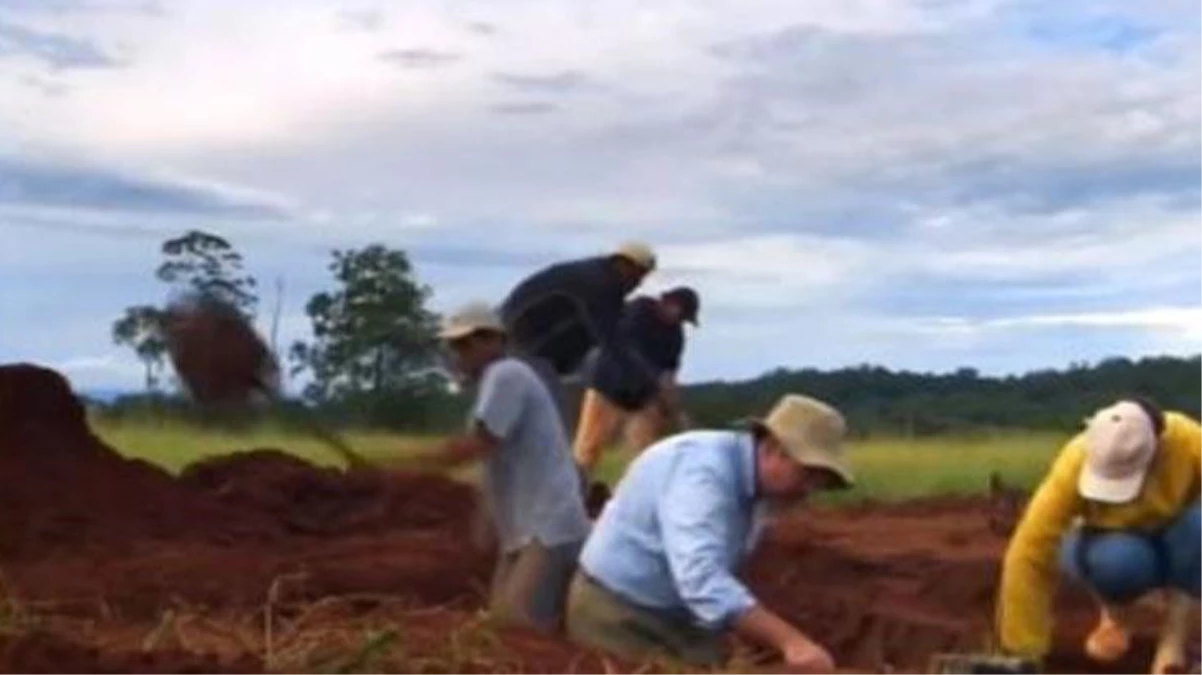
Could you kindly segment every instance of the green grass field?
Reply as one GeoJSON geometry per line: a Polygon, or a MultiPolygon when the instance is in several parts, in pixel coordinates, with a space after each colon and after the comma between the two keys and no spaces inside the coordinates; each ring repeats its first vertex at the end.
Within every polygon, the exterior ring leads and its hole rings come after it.
{"type": "MultiPolygon", "coordinates": [[[[892,500],[931,495],[980,493],[987,490],[989,473],[997,471],[1007,484],[1026,487],[1035,485],[1067,437],[1055,434],[1014,432],[974,438],[896,439],[875,439],[854,442],[848,450],[859,483],[851,492],[838,496],[842,501],[869,498],[892,500]]],[[[244,433],[222,433],[173,422],[146,421],[110,423],[98,420],[93,425],[99,436],[127,456],[145,459],[176,473],[188,464],[202,458],[253,448],[280,448],[321,465],[339,465],[338,457],[317,440],[296,432],[263,426],[244,433]]],[[[347,433],[346,440],[370,461],[400,465],[421,448],[434,446],[438,439],[374,433],[347,433]]],[[[603,460],[597,476],[612,482],[621,475],[628,454],[610,451],[603,460]]]]}

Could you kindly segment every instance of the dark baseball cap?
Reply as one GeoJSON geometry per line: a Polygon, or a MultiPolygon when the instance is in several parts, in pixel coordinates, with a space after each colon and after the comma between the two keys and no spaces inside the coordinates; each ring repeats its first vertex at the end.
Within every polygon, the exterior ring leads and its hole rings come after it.
{"type": "Polygon", "coordinates": [[[662,299],[666,300],[670,300],[676,303],[681,307],[683,320],[695,325],[699,325],[698,316],[700,305],[700,301],[698,293],[690,287],[683,286],[671,289],[662,294],[662,299]]]}

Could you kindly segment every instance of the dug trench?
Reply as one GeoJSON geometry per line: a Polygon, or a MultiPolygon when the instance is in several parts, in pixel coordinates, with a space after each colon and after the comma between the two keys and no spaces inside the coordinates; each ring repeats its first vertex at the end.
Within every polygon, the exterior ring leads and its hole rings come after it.
{"type": "MultiPolygon", "coordinates": [[[[595,672],[626,667],[556,639],[487,626],[481,612],[492,559],[470,543],[475,502],[473,488],[441,477],[396,471],[345,472],[311,466],[280,451],[266,449],[223,456],[188,468],[178,478],[144,462],[124,458],[90,433],[82,407],[61,375],[33,365],[0,366],[0,668],[7,672],[175,672],[337,670],[393,670],[435,672],[595,672]]],[[[968,498],[807,510],[774,527],[750,565],[751,586],[764,601],[831,648],[840,666],[853,671],[923,671],[935,653],[985,647],[1003,538],[992,533],[987,502],[968,498]]],[[[1080,656],[1079,644],[1093,617],[1086,597],[1068,588],[1057,601],[1064,611],[1051,668],[1069,673],[1100,670],[1080,656]]],[[[1141,635],[1130,658],[1110,668],[1122,673],[1146,669],[1150,638],[1141,635]]],[[[746,651],[746,667],[774,669],[771,660],[746,651]]]]}

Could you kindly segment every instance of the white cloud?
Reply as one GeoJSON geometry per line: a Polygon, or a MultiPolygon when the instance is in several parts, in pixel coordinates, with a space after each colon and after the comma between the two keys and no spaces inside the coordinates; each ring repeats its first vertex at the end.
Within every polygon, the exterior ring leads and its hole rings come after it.
{"type": "Polygon", "coordinates": [[[1202,341],[1202,307],[1154,307],[1152,308],[1118,311],[1039,315],[995,319],[984,322],[985,327],[1012,328],[1058,326],[1097,328],[1143,328],[1176,332],[1198,341],[1202,341]]]}
{"type": "MultiPolygon", "coordinates": [[[[910,358],[916,334],[971,359],[990,359],[988,336],[1023,330],[1038,337],[1008,363],[1039,362],[1066,353],[1043,335],[1072,330],[1098,350],[1136,348],[1114,337],[1136,332],[1181,349],[1173,335],[1198,335],[1153,312],[1197,300],[1200,122],[1202,115],[1196,8],[1179,3],[875,0],[670,0],[659,2],[364,3],[305,0],[270,6],[182,0],[157,11],[41,11],[30,3],[0,8],[0,20],[86,42],[118,57],[123,67],[54,73],[27,61],[0,58],[0,157],[75,161],[197,190],[223,200],[267,205],[286,218],[276,224],[228,215],[190,220],[60,204],[0,205],[0,225],[20,234],[0,255],[2,291],[34,292],[17,274],[49,278],[69,266],[107,294],[89,306],[117,309],[150,291],[129,281],[133,269],[151,270],[155,239],[186,224],[218,229],[244,247],[261,276],[286,276],[292,293],[308,293],[324,284],[324,248],[379,240],[411,250],[439,305],[469,298],[494,298],[539,263],[599,252],[630,236],[656,243],[665,266],[648,290],[686,281],[702,288],[710,318],[694,352],[701,372],[723,373],[787,363],[910,358]],[[1134,26],[1131,46],[1101,45],[1093,25],[1134,26]],[[798,316],[807,322],[802,348],[774,348],[799,333],[798,316]]],[[[90,326],[51,351],[10,341],[6,347],[60,359],[108,336],[94,308],[90,326]]],[[[25,322],[25,301],[0,307],[0,323],[25,322]]],[[[71,303],[71,292],[40,284],[42,302],[71,303]]]]}
{"type": "Polygon", "coordinates": [[[665,286],[696,279],[703,282],[707,303],[736,308],[765,308],[796,307],[824,303],[834,303],[856,291],[862,291],[871,278],[865,274],[866,263],[874,257],[869,244],[850,240],[791,234],[757,235],[664,247],[658,253],[666,268],[653,279],[657,285],[665,286]]]}

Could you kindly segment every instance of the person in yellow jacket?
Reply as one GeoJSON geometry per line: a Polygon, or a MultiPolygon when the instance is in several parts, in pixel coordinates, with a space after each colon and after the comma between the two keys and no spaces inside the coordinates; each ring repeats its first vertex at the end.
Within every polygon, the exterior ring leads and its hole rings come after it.
{"type": "Polygon", "coordinates": [[[1003,651],[1038,661],[1049,652],[1052,630],[1052,605],[1058,565],[1069,577],[1089,588],[1101,607],[1099,621],[1085,643],[1086,654],[1100,662],[1116,661],[1128,651],[1129,643],[1125,606],[1152,590],[1163,589],[1168,598],[1167,611],[1152,669],[1156,673],[1183,664],[1189,613],[1199,596],[1201,527],[1199,499],[1202,465],[1202,431],[1197,421],[1177,412],[1163,412],[1150,402],[1134,399],[1120,401],[1095,413],[1087,422],[1085,430],[1065,445],[1046,478],[1034,494],[1010,542],[1004,560],[998,606],[998,633],[1003,651]]]}

